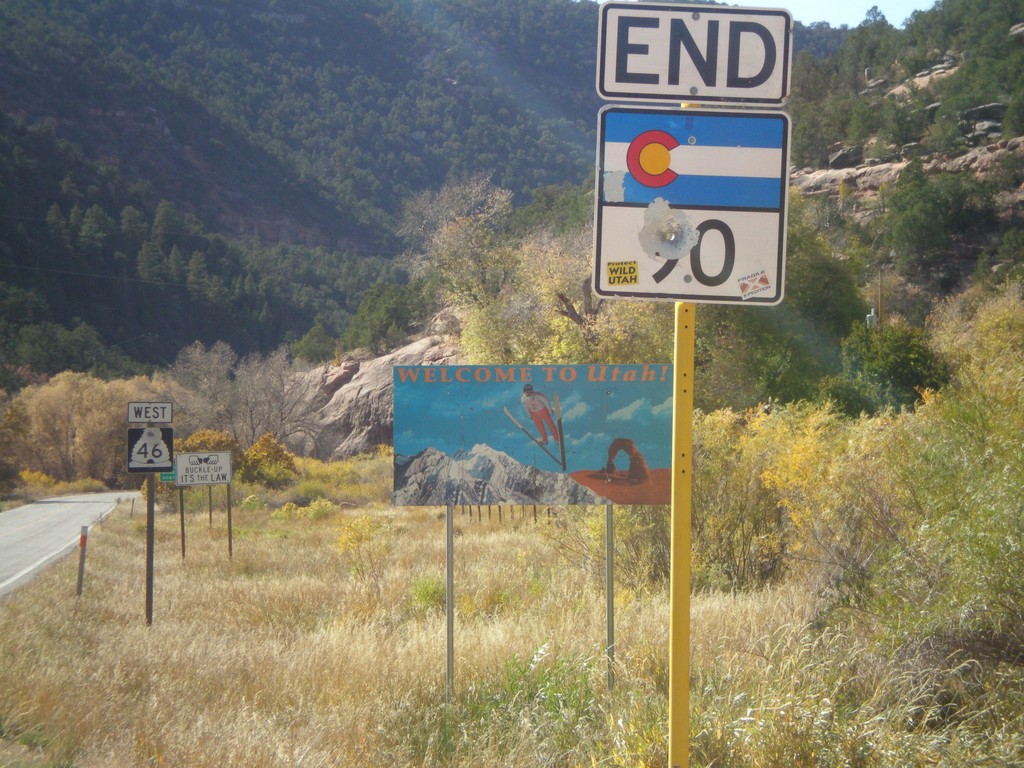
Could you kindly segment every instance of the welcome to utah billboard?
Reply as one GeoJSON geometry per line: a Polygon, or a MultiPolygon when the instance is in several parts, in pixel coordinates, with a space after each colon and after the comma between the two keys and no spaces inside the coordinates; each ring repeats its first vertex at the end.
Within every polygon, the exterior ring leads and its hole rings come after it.
{"type": "Polygon", "coordinates": [[[648,365],[504,366],[396,366],[394,370],[394,504],[408,506],[430,506],[507,503],[512,504],[670,504],[672,416],[672,365],[648,365]]]}

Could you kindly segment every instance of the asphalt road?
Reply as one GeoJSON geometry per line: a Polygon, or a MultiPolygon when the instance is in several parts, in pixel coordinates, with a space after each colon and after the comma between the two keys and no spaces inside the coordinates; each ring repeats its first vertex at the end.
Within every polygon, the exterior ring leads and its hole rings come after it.
{"type": "Polygon", "coordinates": [[[79,546],[82,526],[91,526],[109,514],[120,499],[139,498],[138,492],[125,491],[105,493],[77,495],[46,499],[0,513],[0,597],[28,581],[45,567],[79,546]]]}

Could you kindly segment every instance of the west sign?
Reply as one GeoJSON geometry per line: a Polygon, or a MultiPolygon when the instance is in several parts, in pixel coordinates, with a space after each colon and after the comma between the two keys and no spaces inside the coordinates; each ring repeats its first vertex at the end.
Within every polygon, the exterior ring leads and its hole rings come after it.
{"type": "Polygon", "coordinates": [[[613,2],[602,5],[600,14],[597,89],[602,98],[609,100],[782,105],[789,95],[793,23],[789,11],[737,8],[706,5],[671,5],[613,2]]]}

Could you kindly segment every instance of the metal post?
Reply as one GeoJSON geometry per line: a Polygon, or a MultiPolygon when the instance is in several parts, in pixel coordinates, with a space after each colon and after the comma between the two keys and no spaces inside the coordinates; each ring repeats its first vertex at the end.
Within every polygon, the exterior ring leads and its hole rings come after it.
{"type": "Polygon", "coordinates": [[[179,508],[180,522],[181,544],[181,556],[184,561],[186,554],[185,519],[184,512],[183,487],[179,487],[179,508]]]}
{"type": "Polygon", "coordinates": [[[154,556],[155,530],[155,477],[154,473],[148,473],[146,478],[147,488],[147,525],[146,548],[146,624],[151,626],[153,619],[154,556]]]}
{"type": "Polygon", "coordinates": [[[88,533],[88,526],[82,526],[80,536],[80,557],[76,592],[76,596],[80,597],[83,591],[86,556],[86,552],[88,533]]]}
{"type": "Polygon", "coordinates": [[[615,621],[614,598],[614,530],[613,507],[612,502],[606,501],[606,596],[607,630],[608,684],[610,690],[614,688],[615,680],[614,662],[615,658],[615,621]]]}
{"type": "Polygon", "coordinates": [[[231,496],[230,489],[230,484],[226,484],[227,494],[227,513],[228,535],[228,541],[229,559],[233,559],[233,541],[232,518],[231,496]]]}
{"type": "Polygon", "coordinates": [[[212,492],[212,486],[208,486],[208,501],[209,523],[209,527],[212,529],[212,492]]]}
{"type": "Polygon", "coordinates": [[[669,715],[669,767],[674,768],[689,768],[689,600],[692,484],[692,425],[695,323],[695,305],[679,301],[676,305],[675,320],[673,439],[670,604],[669,715]]]}
{"type": "Polygon", "coordinates": [[[454,694],[454,553],[454,526],[453,522],[454,510],[453,505],[448,505],[446,517],[446,616],[447,650],[446,679],[446,700],[450,702],[454,694]]]}

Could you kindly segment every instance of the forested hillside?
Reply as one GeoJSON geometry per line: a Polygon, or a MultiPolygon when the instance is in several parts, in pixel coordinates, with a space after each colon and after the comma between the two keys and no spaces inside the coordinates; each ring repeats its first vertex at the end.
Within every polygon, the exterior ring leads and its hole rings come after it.
{"type": "Polygon", "coordinates": [[[527,200],[530,189],[551,183],[581,183],[593,162],[592,122],[598,104],[592,84],[596,5],[553,0],[498,6],[492,3],[239,3],[117,2],[52,4],[18,0],[0,6],[0,274],[4,327],[0,344],[6,363],[49,374],[64,368],[122,371],[131,361],[168,362],[188,342],[226,340],[241,351],[268,350],[319,325],[335,335],[344,330],[364,291],[376,281],[401,282],[390,262],[401,249],[396,216],[411,193],[440,186],[446,179],[483,171],[527,200]]]}
{"type": "MultiPolygon", "coordinates": [[[[537,204],[514,224],[516,238],[532,223],[559,228],[586,216],[598,101],[594,86],[598,5],[567,0],[437,0],[316,3],[299,0],[220,3],[8,0],[0,10],[0,386],[9,389],[68,368],[114,376],[169,362],[189,343],[225,341],[241,355],[296,341],[315,360],[336,347],[375,346],[400,340],[442,305],[435,280],[409,284],[408,250],[423,255],[408,212],[445,185],[483,178],[510,194],[513,208],[537,204]],[[557,204],[570,209],[559,224],[557,204]]],[[[968,108],[996,101],[1004,136],[1019,132],[1024,111],[1024,45],[1008,32],[1024,15],[1022,4],[950,0],[896,28],[875,10],[855,29],[796,24],[792,156],[798,166],[823,167],[839,145],[855,145],[867,161],[893,158],[915,143],[923,153],[959,152],[972,128],[968,108]],[[897,94],[894,87],[946,58],[954,64],[947,76],[897,94]]],[[[850,242],[831,237],[836,256],[853,247],[870,271],[890,236],[862,228],[850,242]]]]}
{"type": "Polygon", "coordinates": [[[545,0],[522,3],[402,3],[391,0],[323,4],[298,1],[282,3],[70,2],[54,9],[32,1],[5,3],[4,100],[8,110],[33,122],[50,117],[58,132],[86,148],[88,154],[148,180],[165,198],[187,201],[205,224],[244,234],[265,227],[266,239],[316,240],[333,246],[347,239],[387,242],[392,215],[411,192],[438,185],[449,174],[493,172],[495,182],[521,193],[545,184],[579,180],[592,162],[593,70],[596,5],[545,0]]]}

